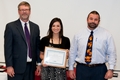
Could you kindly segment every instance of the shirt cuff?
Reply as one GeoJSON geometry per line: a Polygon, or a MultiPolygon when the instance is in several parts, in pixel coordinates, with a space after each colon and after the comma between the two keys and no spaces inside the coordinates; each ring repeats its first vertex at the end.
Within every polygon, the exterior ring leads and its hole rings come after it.
{"type": "Polygon", "coordinates": [[[69,70],[74,70],[73,67],[74,66],[69,66],[69,70]]]}
{"type": "Polygon", "coordinates": [[[42,64],[41,63],[37,63],[38,66],[42,64]]]}
{"type": "Polygon", "coordinates": [[[114,70],[114,65],[109,65],[109,69],[110,69],[114,70]]]}

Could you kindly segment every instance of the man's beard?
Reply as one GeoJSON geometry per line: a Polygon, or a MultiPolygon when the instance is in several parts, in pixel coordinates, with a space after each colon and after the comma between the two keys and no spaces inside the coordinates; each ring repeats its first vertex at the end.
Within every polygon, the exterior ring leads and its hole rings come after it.
{"type": "Polygon", "coordinates": [[[24,20],[28,20],[29,18],[29,16],[25,14],[20,17],[24,20]]]}
{"type": "Polygon", "coordinates": [[[99,25],[95,23],[88,23],[88,27],[94,29],[99,25]]]}

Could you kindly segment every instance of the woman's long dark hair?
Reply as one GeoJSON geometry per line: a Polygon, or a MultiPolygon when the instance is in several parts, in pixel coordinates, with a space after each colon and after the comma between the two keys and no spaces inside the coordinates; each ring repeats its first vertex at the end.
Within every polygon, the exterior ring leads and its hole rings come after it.
{"type": "Polygon", "coordinates": [[[61,27],[61,29],[59,33],[59,37],[60,39],[63,35],[63,25],[61,19],[56,17],[57,18],[53,18],[50,23],[49,26],[48,32],[47,33],[47,37],[52,38],[53,36],[53,34],[52,27],[55,22],[59,22],[61,27]]]}

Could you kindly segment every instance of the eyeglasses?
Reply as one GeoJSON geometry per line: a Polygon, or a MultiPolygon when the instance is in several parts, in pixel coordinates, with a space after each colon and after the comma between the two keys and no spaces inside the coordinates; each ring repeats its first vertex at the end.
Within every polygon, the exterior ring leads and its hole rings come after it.
{"type": "Polygon", "coordinates": [[[18,10],[23,12],[24,11],[29,11],[31,9],[20,9],[18,10]]]}

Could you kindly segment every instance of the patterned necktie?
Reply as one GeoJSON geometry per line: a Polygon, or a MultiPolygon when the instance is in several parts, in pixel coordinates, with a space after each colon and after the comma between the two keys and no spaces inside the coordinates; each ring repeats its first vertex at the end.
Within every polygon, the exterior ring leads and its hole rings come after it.
{"type": "Polygon", "coordinates": [[[93,31],[91,31],[91,33],[88,39],[88,41],[86,51],[85,57],[85,61],[88,65],[91,61],[92,55],[92,51],[93,39],[93,31]]]}
{"type": "Polygon", "coordinates": [[[25,27],[24,27],[26,39],[27,44],[28,48],[29,57],[31,58],[31,52],[30,39],[30,34],[27,27],[27,23],[25,23],[25,27]]]}

